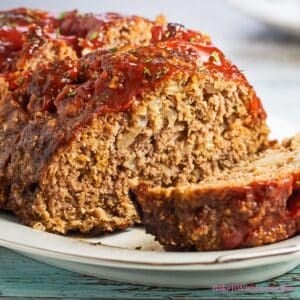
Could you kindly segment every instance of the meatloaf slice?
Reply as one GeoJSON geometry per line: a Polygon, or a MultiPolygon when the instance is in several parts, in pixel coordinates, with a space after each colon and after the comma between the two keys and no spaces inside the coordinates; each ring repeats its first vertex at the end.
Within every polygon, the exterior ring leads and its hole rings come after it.
{"type": "Polygon", "coordinates": [[[258,246],[283,240],[296,234],[300,229],[300,150],[299,133],[298,137],[287,143],[285,147],[266,151],[256,159],[251,162],[245,162],[216,176],[208,178],[200,183],[168,188],[152,187],[146,184],[141,184],[132,190],[132,198],[137,206],[140,217],[146,228],[146,231],[154,235],[159,242],[168,250],[216,250],[258,246]]]}

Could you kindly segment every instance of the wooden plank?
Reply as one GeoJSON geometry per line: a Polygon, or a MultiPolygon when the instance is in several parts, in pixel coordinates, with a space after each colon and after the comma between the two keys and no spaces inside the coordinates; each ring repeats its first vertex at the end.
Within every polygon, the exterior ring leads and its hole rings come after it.
{"type": "Polygon", "coordinates": [[[249,297],[256,299],[300,299],[300,267],[285,275],[263,283],[257,284],[256,287],[263,287],[286,286],[291,288],[291,291],[284,293],[263,291],[256,293],[248,292],[250,293],[234,292],[217,293],[210,289],[184,289],[162,288],[134,285],[110,281],[91,277],[70,272],[45,265],[22,256],[4,248],[0,248],[0,297],[41,297],[86,298],[115,299],[159,299],[167,297],[170,299],[203,299],[224,298],[229,296],[233,299],[249,299],[249,297]]]}

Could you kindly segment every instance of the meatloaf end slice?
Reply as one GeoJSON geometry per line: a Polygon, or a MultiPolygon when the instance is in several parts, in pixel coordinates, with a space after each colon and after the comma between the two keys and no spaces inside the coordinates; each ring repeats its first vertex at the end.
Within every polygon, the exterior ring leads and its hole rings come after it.
{"type": "Polygon", "coordinates": [[[287,143],[292,148],[286,147],[280,149],[268,150],[259,157],[251,162],[245,162],[229,171],[225,171],[217,176],[208,178],[201,183],[168,188],[152,187],[148,184],[142,183],[132,190],[131,197],[135,203],[142,221],[146,227],[146,231],[154,235],[159,242],[168,250],[219,250],[258,246],[283,240],[296,234],[300,229],[300,145],[298,136],[287,143]]]}
{"type": "Polygon", "coordinates": [[[214,47],[173,40],[169,42],[159,42],[148,46],[119,51],[95,52],[80,61],[88,71],[86,82],[65,86],[54,102],[57,111],[36,113],[34,117],[22,131],[13,151],[7,170],[7,178],[10,183],[9,206],[24,223],[40,229],[64,234],[75,230],[84,233],[107,232],[126,228],[139,220],[134,207],[128,196],[129,187],[139,180],[147,180],[164,187],[191,182],[196,183],[208,176],[254,155],[266,145],[268,133],[263,109],[255,93],[242,74],[226,60],[222,53],[214,47]]]}

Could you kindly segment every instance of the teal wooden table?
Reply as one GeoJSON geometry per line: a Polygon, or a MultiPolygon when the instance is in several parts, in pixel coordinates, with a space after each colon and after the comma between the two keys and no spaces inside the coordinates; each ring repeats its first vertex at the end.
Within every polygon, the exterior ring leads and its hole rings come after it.
{"type": "Polygon", "coordinates": [[[18,297],[65,298],[81,298],[118,299],[221,299],[227,298],[234,299],[300,299],[300,267],[285,275],[266,282],[254,285],[256,292],[253,290],[247,293],[239,292],[216,292],[211,289],[184,289],[158,288],[120,283],[91,277],[70,272],[56,268],[34,261],[4,248],[0,248],[0,297],[10,297],[14,298],[18,297]],[[284,288],[288,291],[283,292],[279,292],[274,289],[284,288]]]}

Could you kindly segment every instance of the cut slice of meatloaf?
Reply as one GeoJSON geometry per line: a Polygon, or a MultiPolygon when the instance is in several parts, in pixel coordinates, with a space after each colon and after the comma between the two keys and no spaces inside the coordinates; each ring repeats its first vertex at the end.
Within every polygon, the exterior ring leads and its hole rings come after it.
{"type": "Polygon", "coordinates": [[[228,171],[224,171],[217,176],[207,178],[202,183],[167,188],[159,187],[152,187],[148,184],[142,183],[132,190],[131,197],[137,207],[139,214],[147,232],[153,234],[160,243],[168,250],[219,250],[258,246],[283,240],[296,234],[300,229],[300,135],[286,143],[285,147],[267,150],[256,159],[251,162],[245,162],[228,171]]]}
{"type": "MultiPolygon", "coordinates": [[[[84,233],[94,233],[124,229],[138,220],[137,214],[128,196],[128,187],[140,179],[149,180],[158,185],[169,186],[191,182],[195,183],[220,170],[231,167],[239,161],[253,156],[267,144],[268,129],[265,123],[265,113],[257,96],[242,74],[224,56],[221,51],[212,46],[205,46],[197,42],[187,42],[186,37],[176,37],[155,41],[148,46],[125,49],[93,52],[80,60],[78,80],[65,86],[53,102],[50,111],[47,107],[41,110],[29,112],[30,120],[22,130],[10,154],[10,159],[5,172],[8,184],[8,205],[25,224],[41,229],[64,234],[74,230],[84,233]]],[[[30,107],[40,107],[36,98],[30,107]]]]}

